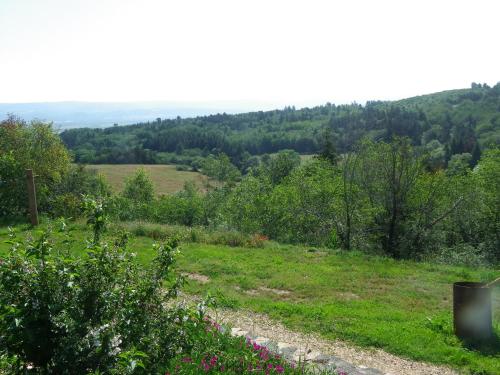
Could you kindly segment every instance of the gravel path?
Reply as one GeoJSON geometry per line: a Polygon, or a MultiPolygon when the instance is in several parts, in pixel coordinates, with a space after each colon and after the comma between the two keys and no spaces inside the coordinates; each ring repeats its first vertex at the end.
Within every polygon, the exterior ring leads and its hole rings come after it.
{"type": "Polygon", "coordinates": [[[379,370],[386,374],[395,375],[454,375],[458,373],[448,368],[401,358],[378,349],[371,350],[358,348],[340,341],[332,341],[321,338],[316,335],[300,333],[291,331],[278,322],[272,320],[265,315],[259,314],[244,310],[219,310],[216,312],[212,312],[212,316],[220,322],[233,327],[238,327],[257,336],[263,336],[277,342],[284,342],[300,348],[304,348],[308,352],[318,352],[328,355],[333,355],[356,366],[374,368],[379,370]]]}
{"type": "MultiPolygon", "coordinates": [[[[447,367],[434,365],[402,358],[386,352],[380,349],[369,349],[356,347],[351,344],[336,340],[329,340],[322,338],[317,335],[291,331],[282,324],[263,314],[259,314],[243,309],[236,310],[230,309],[209,309],[208,314],[219,323],[231,327],[237,327],[241,330],[246,331],[252,336],[264,337],[277,343],[285,343],[298,348],[305,353],[314,353],[336,357],[359,368],[369,368],[376,369],[386,375],[459,375],[459,373],[447,367]]],[[[181,300],[188,304],[197,303],[201,301],[200,297],[191,295],[181,294],[177,303],[181,300]]]]}

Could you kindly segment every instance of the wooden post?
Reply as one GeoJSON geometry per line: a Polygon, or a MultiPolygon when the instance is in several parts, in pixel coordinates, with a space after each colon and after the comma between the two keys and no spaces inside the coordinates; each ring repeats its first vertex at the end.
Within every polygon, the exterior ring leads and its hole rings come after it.
{"type": "Polygon", "coordinates": [[[29,214],[32,226],[37,226],[39,223],[38,218],[37,205],[36,196],[36,192],[33,173],[32,169],[27,169],[26,172],[27,183],[29,203],[29,214]]]}

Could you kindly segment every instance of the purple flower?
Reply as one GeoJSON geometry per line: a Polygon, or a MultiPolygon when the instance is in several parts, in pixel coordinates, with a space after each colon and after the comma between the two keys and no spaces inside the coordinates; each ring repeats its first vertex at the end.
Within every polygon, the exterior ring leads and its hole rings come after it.
{"type": "Polygon", "coordinates": [[[217,356],[213,356],[210,360],[210,366],[214,366],[216,363],[218,359],[218,357],[217,356]]]}

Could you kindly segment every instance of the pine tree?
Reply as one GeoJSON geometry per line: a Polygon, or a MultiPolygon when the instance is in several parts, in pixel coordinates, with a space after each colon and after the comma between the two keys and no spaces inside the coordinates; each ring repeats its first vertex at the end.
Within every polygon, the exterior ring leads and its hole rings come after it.
{"type": "Polygon", "coordinates": [[[324,135],[323,141],[323,145],[321,151],[318,156],[318,158],[323,159],[329,161],[332,165],[336,165],[338,160],[338,155],[333,139],[331,132],[327,130],[324,135]]]}

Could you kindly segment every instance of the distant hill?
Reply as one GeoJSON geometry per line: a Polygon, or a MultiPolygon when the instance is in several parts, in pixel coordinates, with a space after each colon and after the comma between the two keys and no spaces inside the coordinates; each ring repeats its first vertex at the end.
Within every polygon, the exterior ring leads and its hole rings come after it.
{"type": "Polygon", "coordinates": [[[189,163],[210,153],[225,152],[235,164],[241,166],[252,156],[289,149],[305,154],[317,153],[322,147],[326,134],[330,136],[339,152],[344,152],[352,148],[360,139],[366,137],[376,140],[389,140],[395,136],[408,136],[414,145],[425,150],[436,158],[436,163],[446,163],[453,154],[469,153],[477,159],[483,149],[500,146],[500,83],[492,87],[474,83],[470,89],[453,90],[391,102],[383,101],[372,101],[365,104],[337,105],[328,103],[318,107],[298,109],[287,107],[281,110],[252,112],[239,114],[220,114],[187,118],[159,119],[127,126],[119,126],[103,129],[73,129],[62,132],[61,136],[66,145],[74,152],[77,161],[87,163],[189,163]]]}
{"type": "Polygon", "coordinates": [[[500,83],[491,88],[486,85],[473,84],[471,89],[452,90],[410,98],[394,102],[395,105],[400,105],[411,109],[422,110],[426,115],[431,124],[437,128],[439,126],[443,132],[448,133],[453,137],[452,124],[458,124],[469,125],[473,130],[480,143],[483,147],[488,147],[488,143],[500,145],[500,83]]]}
{"type": "Polygon", "coordinates": [[[115,124],[124,125],[147,121],[158,118],[195,117],[220,112],[234,113],[246,111],[255,107],[256,103],[206,102],[189,103],[159,102],[123,102],[109,103],[87,102],[58,102],[36,103],[0,103],[0,119],[11,113],[16,115],[28,121],[35,119],[53,122],[57,129],[63,129],[87,127],[109,127],[115,124]]]}

